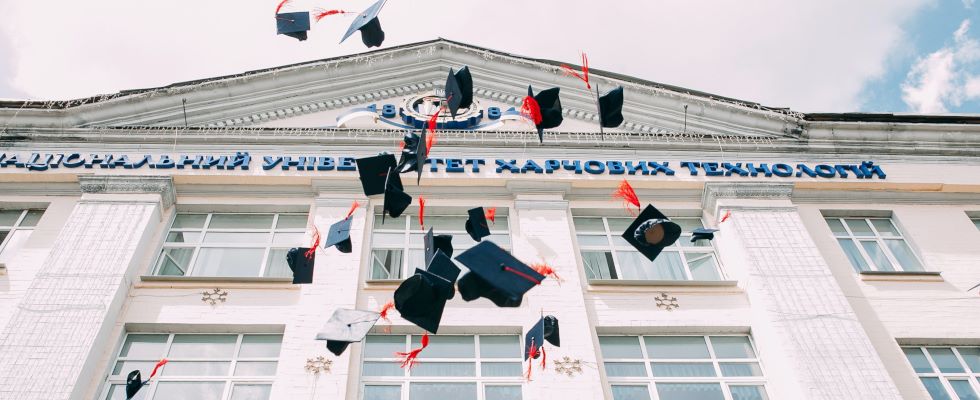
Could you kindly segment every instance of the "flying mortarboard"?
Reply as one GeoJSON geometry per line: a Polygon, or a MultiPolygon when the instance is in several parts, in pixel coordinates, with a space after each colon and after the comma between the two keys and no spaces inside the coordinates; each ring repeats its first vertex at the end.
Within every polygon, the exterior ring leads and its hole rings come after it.
{"type": "Polygon", "coordinates": [[[657,209],[651,205],[647,206],[630,225],[622,235],[622,237],[652,262],[664,248],[674,243],[680,237],[681,231],[680,226],[673,222],[657,209]]]}
{"type": "Polygon", "coordinates": [[[276,13],[277,33],[289,36],[297,39],[304,42],[307,38],[307,33],[310,29],[310,19],[309,12],[292,12],[288,13],[276,13]]]}
{"type": "Polygon", "coordinates": [[[350,235],[350,231],[352,222],[352,218],[349,216],[337,222],[330,226],[326,241],[324,243],[324,249],[334,246],[342,253],[352,253],[352,244],[350,235]]]}
{"type": "Polygon", "coordinates": [[[380,317],[380,313],[375,312],[349,309],[337,309],[316,336],[316,340],[327,340],[326,346],[329,351],[338,356],[342,354],[351,343],[362,341],[368,333],[377,322],[380,317]]]}
{"type": "Polygon", "coordinates": [[[533,95],[532,87],[528,85],[528,96],[532,96],[537,103],[540,110],[541,122],[535,124],[539,135],[539,141],[543,142],[543,130],[554,128],[560,126],[563,120],[562,113],[562,109],[559,96],[559,92],[560,88],[556,87],[540,91],[537,95],[533,95]]]}
{"type": "Polygon", "coordinates": [[[528,330],[525,336],[524,349],[524,359],[527,360],[532,354],[534,358],[538,358],[540,352],[530,350],[533,343],[536,348],[540,349],[545,340],[555,346],[560,347],[559,325],[556,317],[549,315],[543,317],[532,327],[528,330]]]}
{"type": "MultiPolygon", "coordinates": [[[[388,171],[392,169],[396,166],[396,161],[394,155],[385,153],[376,156],[361,158],[355,160],[364,193],[366,196],[370,196],[384,193],[386,188],[385,184],[388,176],[388,171]]],[[[398,186],[402,183],[397,180],[398,186]]]]}
{"type": "Polygon", "coordinates": [[[425,259],[427,264],[431,262],[437,251],[441,251],[448,257],[452,257],[453,252],[452,241],[452,236],[444,234],[442,235],[434,235],[433,228],[430,228],[424,236],[425,259]]]}
{"type": "Polygon", "coordinates": [[[313,272],[315,260],[315,252],[308,258],[304,255],[311,249],[307,248],[292,248],[287,253],[286,257],[287,263],[293,274],[293,284],[308,284],[313,282],[313,272]]]}
{"type": "Polygon", "coordinates": [[[394,218],[398,217],[412,204],[412,197],[404,192],[400,177],[397,171],[393,168],[389,170],[385,185],[382,218],[382,224],[386,214],[394,218]]]}
{"type": "Polygon", "coordinates": [[[490,235],[487,219],[483,207],[479,207],[468,210],[468,218],[465,225],[466,231],[474,241],[480,241],[482,238],[490,235]]]}
{"type": "Polygon", "coordinates": [[[439,279],[433,280],[431,276],[417,273],[401,283],[394,293],[394,299],[395,307],[403,318],[432,333],[436,334],[446,305],[445,291],[438,288],[443,284],[439,279]]]}
{"type": "Polygon", "coordinates": [[[462,95],[459,106],[461,108],[467,108],[472,105],[473,95],[473,85],[472,76],[467,66],[465,66],[455,73],[456,82],[459,86],[462,95]]]}
{"type": "Polygon", "coordinates": [[[416,171],[418,176],[416,181],[420,183],[421,174],[427,159],[426,132],[423,128],[420,134],[409,132],[404,136],[404,146],[402,150],[397,169],[401,173],[416,171]]]}
{"type": "Polygon", "coordinates": [[[471,270],[459,280],[459,287],[460,293],[464,300],[471,301],[479,297],[486,297],[500,307],[516,307],[521,304],[524,294],[534,287],[540,284],[545,277],[492,242],[488,241],[479,243],[456,257],[457,260],[471,270]]]}
{"type": "Polygon", "coordinates": [[[601,126],[607,128],[614,128],[619,126],[624,120],[622,113],[622,109],[624,101],[624,96],[623,87],[621,86],[610,91],[604,95],[598,98],[600,121],[601,126]]]}
{"type": "Polygon", "coordinates": [[[467,67],[465,67],[455,74],[451,68],[445,86],[445,92],[446,106],[454,119],[459,108],[468,108],[472,103],[472,78],[467,67]]]}
{"type": "Polygon", "coordinates": [[[154,367],[149,377],[145,382],[141,378],[141,374],[139,370],[133,370],[127,375],[126,388],[126,399],[128,400],[133,398],[139,391],[142,387],[149,384],[151,379],[155,376],[160,367],[168,363],[168,359],[161,359],[154,367]]]}
{"type": "Polygon", "coordinates": [[[356,31],[361,31],[362,42],[368,47],[376,47],[381,45],[385,38],[385,34],[381,27],[378,15],[387,0],[378,0],[371,6],[356,17],[339,43],[342,43],[356,31]]]}
{"type": "Polygon", "coordinates": [[[699,240],[712,240],[714,237],[714,232],[718,232],[718,229],[709,228],[705,228],[701,227],[703,228],[698,228],[692,231],[692,237],[690,241],[693,243],[699,240]]]}
{"type": "Polygon", "coordinates": [[[452,299],[455,295],[455,284],[461,271],[457,265],[444,253],[437,251],[425,270],[420,269],[416,269],[416,274],[424,275],[433,283],[440,295],[447,300],[452,299]]]}

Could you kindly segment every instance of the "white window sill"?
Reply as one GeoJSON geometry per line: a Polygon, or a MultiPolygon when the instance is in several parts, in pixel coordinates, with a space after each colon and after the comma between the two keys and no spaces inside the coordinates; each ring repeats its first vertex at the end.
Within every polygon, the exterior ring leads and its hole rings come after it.
{"type": "Polygon", "coordinates": [[[941,272],[931,271],[861,271],[860,276],[862,281],[901,281],[924,282],[943,282],[945,279],[941,276],[941,272]]]}
{"type": "Polygon", "coordinates": [[[405,279],[369,279],[365,281],[365,287],[370,289],[375,288],[381,288],[386,289],[391,288],[395,288],[401,284],[405,279]]]}
{"type": "Polygon", "coordinates": [[[300,285],[292,285],[292,278],[272,277],[205,277],[183,276],[147,276],[145,275],[140,277],[140,281],[135,286],[138,288],[214,288],[217,284],[222,288],[267,288],[290,289],[298,289],[300,285]]]}

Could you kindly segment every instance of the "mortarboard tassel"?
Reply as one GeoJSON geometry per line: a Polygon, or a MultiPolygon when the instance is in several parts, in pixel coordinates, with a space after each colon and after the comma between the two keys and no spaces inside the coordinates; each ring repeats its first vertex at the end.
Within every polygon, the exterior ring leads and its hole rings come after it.
{"type": "Polygon", "coordinates": [[[633,212],[627,207],[631,204],[637,207],[638,212],[640,209],[640,202],[637,195],[631,185],[624,178],[617,190],[613,193],[613,197],[622,199],[624,202],[624,206],[633,216],[633,212]]]}
{"type": "Polygon", "coordinates": [[[421,339],[421,347],[407,352],[396,352],[395,354],[400,357],[404,357],[401,362],[401,368],[405,368],[407,366],[410,370],[417,363],[416,359],[421,351],[427,347],[429,343],[429,338],[427,332],[426,332],[421,339]]]}
{"type": "Polygon", "coordinates": [[[521,115],[529,119],[536,125],[540,124],[543,119],[541,112],[540,106],[536,100],[531,96],[526,96],[523,100],[522,105],[520,111],[521,115]]]}
{"type": "Polygon", "coordinates": [[[726,210],[726,212],[723,216],[720,221],[720,223],[723,223],[727,221],[731,216],[731,212],[730,210],[726,210]]]}
{"type": "Polygon", "coordinates": [[[541,281],[523,272],[506,265],[502,265],[504,271],[510,272],[519,276],[535,284],[540,285],[541,281]]]}
{"type": "Polygon", "coordinates": [[[358,207],[361,205],[355,200],[352,204],[352,205],[348,212],[346,217],[344,218],[350,218],[358,207]]]}
{"type": "Polygon", "coordinates": [[[542,262],[543,263],[539,263],[531,264],[530,267],[540,274],[546,276],[553,276],[560,285],[563,280],[551,266],[546,263],[542,262]]]}
{"type": "Polygon", "coordinates": [[[495,224],[495,221],[496,207],[489,207],[485,212],[485,218],[491,221],[491,223],[495,224]]]}
{"type": "Polygon", "coordinates": [[[542,370],[546,370],[546,360],[547,358],[545,348],[543,345],[540,349],[540,351],[542,359],[540,365],[542,370]]]}
{"type": "Polygon", "coordinates": [[[278,4],[275,11],[275,14],[279,14],[281,10],[285,5],[291,1],[292,0],[281,0],[278,4]]]}
{"type": "Polygon", "coordinates": [[[436,141],[436,134],[434,128],[433,128],[432,132],[426,136],[426,154],[429,154],[432,148],[436,141]]]}
{"type": "Polygon", "coordinates": [[[425,199],[420,194],[419,199],[419,205],[420,203],[419,214],[420,227],[423,231],[425,228],[424,221],[425,199]]]}
{"type": "Polygon", "coordinates": [[[317,8],[313,11],[317,13],[315,16],[315,21],[318,22],[322,19],[328,16],[332,15],[341,14],[346,14],[350,12],[342,10],[326,10],[317,8]]]}
{"type": "Polygon", "coordinates": [[[587,55],[583,51],[582,56],[582,74],[567,65],[563,64],[560,67],[566,75],[573,76],[585,82],[587,86],[587,88],[591,90],[591,87],[589,79],[589,71],[587,55]]]}
{"type": "Polygon", "coordinates": [[[389,311],[395,307],[394,300],[390,300],[384,304],[379,312],[381,320],[385,321],[387,324],[383,329],[386,334],[391,332],[391,322],[388,316],[389,311]]]}
{"type": "Polygon", "coordinates": [[[321,238],[320,232],[317,227],[313,224],[313,243],[309,250],[303,254],[308,259],[312,259],[315,255],[316,250],[319,246],[321,238]]]}
{"type": "Polygon", "coordinates": [[[532,374],[533,360],[539,355],[538,350],[534,342],[533,337],[531,344],[528,350],[528,367],[525,374],[526,381],[532,381],[532,374]]]}
{"type": "Polygon", "coordinates": [[[164,358],[159,361],[154,367],[148,379],[141,384],[145,385],[149,384],[151,379],[155,376],[159,368],[164,365],[168,363],[168,360],[164,358]]]}

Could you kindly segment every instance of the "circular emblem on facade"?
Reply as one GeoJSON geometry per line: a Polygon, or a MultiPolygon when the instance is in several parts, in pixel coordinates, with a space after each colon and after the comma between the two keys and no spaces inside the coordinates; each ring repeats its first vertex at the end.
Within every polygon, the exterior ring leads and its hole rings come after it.
{"type": "MultiPolygon", "coordinates": [[[[418,129],[425,127],[433,114],[442,108],[445,99],[440,96],[432,94],[426,94],[409,97],[402,102],[399,112],[402,121],[418,129]]],[[[443,110],[440,114],[437,121],[437,129],[469,129],[479,124],[483,117],[484,113],[478,100],[474,99],[469,107],[459,109],[454,119],[448,110],[443,110]]]]}

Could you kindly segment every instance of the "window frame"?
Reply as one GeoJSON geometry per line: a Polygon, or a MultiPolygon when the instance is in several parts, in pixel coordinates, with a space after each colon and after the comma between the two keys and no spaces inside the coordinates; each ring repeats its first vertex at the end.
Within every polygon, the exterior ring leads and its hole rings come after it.
{"type": "Polygon", "coordinates": [[[961,345],[963,346],[949,345],[945,346],[939,345],[924,345],[920,346],[902,345],[901,347],[908,363],[909,367],[912,368],[920,383],[925,389],[925,385],[922,382],[922,378],[937,378],[951,400],[960,398],[951,385],[950,380],[959,381],[968,381],[975,395],[980,396],[980,370],[974,372],[960,352],[958,348],[978,348],[979,346],[975,346],[961,345]],[[960,373],[941,372],[936,362],[928,349],[950,349],[957,361],[965,371],[960,373]],[[918,349],[926,359],[932,369],[932,372],[917,372],[904,352],[905,349],[918,349]]]}
{"type": "MultiPolygon", "coordinates": [[[[13,209],[5,209],[1,211],[20,211],[20,214],[13,225],[0,225],[0,231],[7,232],[0,241],[0,257],[2,257],[8,246],[17,232],[22,231],[28,231],[32,234],[36,227],[36,224],[28,226],[22,225],[30,212],[40,212],[38,219],[42,218],[45,211],[44,209],[34,209],[30,208],[20,209],[15,208],[13,209]]],[[[29,235],[22,240],[28,240],[30,236],[29,235]]]]}
{"type": "MultiPolygon", "coordinates": [[[[141,389],[142,399],[152,399],[156,394],[159,382],[221,382],[223,387],[220,399],[225,400],[230,399],[235,386],[252,384],[273,386],[280,368],[279,364],[282,353],[283,342],[280,341],[279,353],[275,358],[269,357],[239,357],[244,336],[278,336],[284,339],[285,335],[281,333],[263,333],[233,332],[210,333],[172,332],[140,332],[126,332],[108,365],[107,371],[102,390],[98,399],[109,400],[114,386],[121,385],[124,389],[126,382],[126,376],[132,371],[129,369],[121,370],[119,375],[112,375],[117,363],[126,361],[147,362],[157,363],[161,358],[167,358],[168,364],[162,366],[152,384],[141,389]],[[226,358],[185,358],[169,356],[174,340],[177,335],[210,336],[236,336],[235,346],[232,355],[226,358]],[[130,335],[167,335],[163,350],[159,358],[152,360],[141,357],[124,357],[120,355],[130,335]],[[228,362],[229,367],[226,375],[206,375],[202,376],[186,375],[164,375],[169,363],[182,361],[195,362],[228,362]],[[235,372],[239,362],[276,362],[276,374],[263,376],[237,376],[235,372]]],[[[149,373],[140,376],[144,380],[149,379],[149,373]]]]}
{"type": "Polygon", "coordinates": [[[980,217],[975,216],[971,216],[970,219],[976,227],[979,231],[980,229],[980,217]]]}
{"type": "Polygon", "coordinates": [[[918,255],[909,240],[905,237],[904,230],[893,217],[873,216],[824,216],[824,220],[841,250],[845,255],[854,270],[859,273],[866,272],[900,273],[907,272],[928,272],[926,265],[918,255]],[[916,263],[920,266],[922,270],[906,270],[904,266],[892,252],[885,240],[902,240],[916,263]],[[874,241],[886,259],[894,267],[892,271],[879,269],[877,264],[860,242],[874,241]],[[871,269],[861,270],[851,262],[848,251],[840,245],[840,240],[849,240],[856,249],[864,262],[871,269]],[[872,230],[873,236],[859,236],[854,234],[851,227],[847,224],[846,220],[861,220],[872,230]],[[872,220],[886,220],[899,233],[896,235],[882,235],[874,225],[872,220]],[[828,223],[831,219],[836,220],[845,229],[846,235],[835,233],[828,223]]]}
{"type": "MultiPolygon", "coordinates": [[[[433,337],[473,337],[474,349],[474,356],[470,358],[424,358],[424,352],[418,362],[447,362],[474,363],[474,376],[412,376],[409,368],[404,368],[402,376],[365,376],[364,371],[365,362],[385,362],[400,363],[400,357],[371,358],[366,356],[366,352],[362,351],[359,366],[358,400],[364,400],[366,386],[397,386],[401,388],[401,394],[400,399],[409,399],[411,383],[475,383],[477,390],[477,400],[484,400],[487,386],[498,386],[519,387],[521,391],[521,398],[526,398],[523,388],[526,381],[523,374],[525,364],[522,357],[523,347],[523,341],[520,334],[451,334],[439,335],[433,337]],[[481,358],[480,337],[512,336],[517,338],[517,356],[512,358],[481,358]],[[482,366],[483,362],[492,363],[519,363],[521,373],[517,376],[512,377],[500,376],[482,376],[482,366]]],[[[403,351],[408,351],[417,345],[412,340],[423,336],[416,334],[372,334],[368,336],[405,336],[405,346],[403,351]]]]}
{"type": "Polygon", "coordinates": [[[155,258],[150,271],[150,275],[157,277],[179,278],[184,277],[196,277],[220,279],[225,278],[285,278],[289,276],[266,276],[269,269],[269,255],[274,250],[280,250],[303,246],[302,243],[284,244],[275,244],[275,235],[281,233],[299,233],[305,235],[310,222],[310,212],[181,212],[177,211],[172,217],[169,226],[163,236],[160,250],[155,258]],[[251,249],[262,248],[261,264],[257,275],[194,275],[199,257],[203,248],[236,249],[251,249]],[[259,228],[209,228],[214,215],[272,215],[271,225],[265,229],[259,228]],[[164,264],[165,250],[174,248],[191,249],[192,253],[187,263],[187,270],[181,275],[167,275],[161,274],[164,264]],[[263,243],[207,243],[205,241],[207,233],[267,233],[267,240],[263,243]],[[174,224],[180,215],[205,215],[204,224],[199,228],[174,228],[174,224]],[[307,223],[303,228],[278,228],[279,218],[284,215],[306,215],[307,223]],[[200,234],[198,242],[168,242],[169,235],[176,232],[191,232],[200,234]]]}
{"type": "MultiPolygon", "coordinates": [[[[624,278],[618,252],[640,252],[631,246],[617,244],[616,240],[621,237],[622,233],[612,231],[608,218],[626,219],[626,217],[599,215],[573,215],[570,221],[574,240],[581,266],[587,277],[590,275],[582,252],[607,252],[611,254],[613,263],[612,268],[617,277],[603,278],[588,278],[588,281],[607,280],[639,280],[624,278]],[[593,231],[581,231],[575,224],[575,218],[600,218],[605,232],[593,231]],[[579,241],[579,236],[598,236],[603,234],[606,238],[607,244],[603,246],[595,245],[584,245],[579,241]]],[[[692,236],[691,232],[682,230],[681,235],[673,245],[664,248],[663,252],[677,253],[680,258],[685,278],[676,280],[670,279],[653,281],[701,282],[718,282],[723,281],[727,278],[713,241],[708,241],[708,245],[681,245],[682,240],[689,244],[692,236]],[[706,280],[694,279],[687,253],[700,253],[713,259],[718,278],[714,280],[706,280]]],[[[697,220],[702,227],[707,227],[701,217],[675,217],[671,220],[697,220]]]]}
{"type": "Polygon", "coordinates": [[[640,349],[641,358],[607,358],[602,352],[601,346],[597,349],[603,360],[603,364],[611,362],[643,363],[646,376],[642,377],[625,377],[611,376],[606,372],[606,379],[611,392],[613,386],[646,386],[650,400],[660,400],[657,388],[657,383],[672,384],[718,384],[722,389],[722,394],[725,400],[733,400],[730,386],[761,386],[766,398],[772,399],[768,384],[765,367],[753,338],[751,334],[705,334],[701,335],[681,334],[633,335],[601,334],[598,338],[609,337],[624,337],[637,339],[637,343],[640,349]],[[695,359],[689,358],[650,358],[648,353],[646,337],[700,337],[704,339],[708,352],[708,358],[695,359]],[[688,377],[654,376],[651,363],[662,363],[706,363],[710,362],[716,375],[711,377],[688,377]],[[742,337],[747,338],[755,357],[751,358],[718,358],[711,340],[712,337],[742,337]],[[724,376],[721,367],[721,363],[754,363],[758,365],[761,372],[760,376],[724,376]]]}

